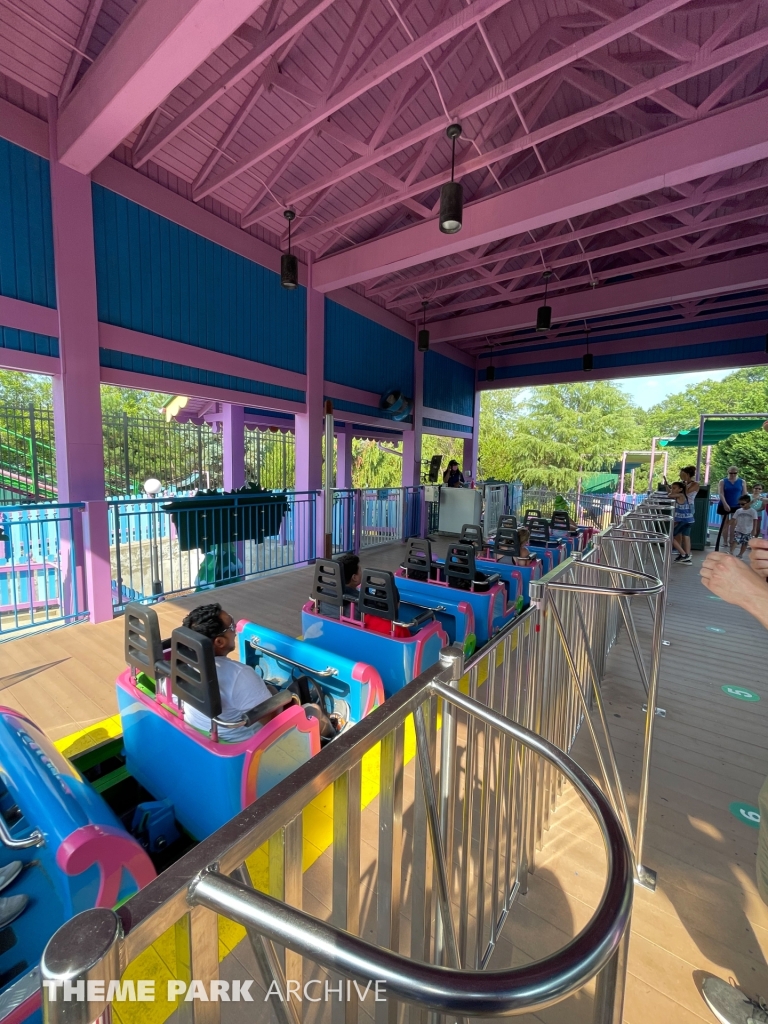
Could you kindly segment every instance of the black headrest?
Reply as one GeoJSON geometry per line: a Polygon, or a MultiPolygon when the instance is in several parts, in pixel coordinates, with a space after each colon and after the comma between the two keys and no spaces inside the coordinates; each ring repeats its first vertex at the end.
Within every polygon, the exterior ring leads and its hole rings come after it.
{"type": "Polygon", "coordinates": [[[547,520],[541,517],[526,520],[528,528],[530,532],[530,541],[535,545],[544,545],[548,544],[550,539],[549,524],[547,520]]]}
{"type": "Polygon", "coordinates": [[[497,531],[495,542],[494,551],[497,556],[509,556],[518,557],[520,552],[520,544],[519,535],[516,529],[506,526],[497,531]]]}
{"type": "Polygon", "coordinates": [[[410,540],[406,558],[403,564],[407,576],[412,579],[423,580],[428,580],[432,566],[431,545],[430,540],[414,538],[410,540]]]}
{"type": "Polygon", "coordinates": [[[446,554],[445,565],[447,583],[466,582],[473,584],[476,578],[475,557],[475,551],[473,545],[460,543],[449,546],[446,554]]]}
{"type": "Polygon", "coordinates": [[[477,549],[481,549],[484,544],[484,540],[482,528],[478,525],[472,524],[464,524],[462,528],[460,536],[460,543],[471,544],[477,549]]]}
{"type": "Polygon", "coordinates": [[[558,510],[553,512],[550,524],[552,529],[571,530],[574,524],[568,512],[564,510],[558,510]]]}
{"type": "Polygon", "coordinates": [[[388,621],[395,621],[398,615],[399,603],[399,596],[392,571],[375,569],[363,569],[358,602],[358,606],[361,616],[366,614],[373,615],[388,621]]]}
{"type": "Polygon", "coordinates": [[[182,626],[172,632],[171,659],[171,675],[172,691],[174,695],[209,718],[219,717],[222,708],[212,640],[202,634],[182,626]]]}
{"type": "Polygon", "coordinates": [[[502,530],[506,528],[517,529],[518,524],[516,515],[506,514],[499,517],[497,525],[497,535],[502,530]]]}
{"type": "Polygon", "coordinates": [[[534,509],[529,509],[525,511],[524,522],[527,526],[531,520],[534,519],[541,518],[541,514],[540,510],[534,509]]]}
{"type": "Polygon", "coordinates": [[[344,578],[342,566],[338,562],[319,558],[316,562],[313,586],[311,597],[316,601],[342,608],[344,601],[344,578]]]}
{"type": "Polygon", "coordinates": [[[163,661],[163,650],[157,614],[154,609],[137,603],[129,603],[125,609],[125,662],[138,672],[142,672],[154,679],[156,674],[156,664],[163,661]]]}

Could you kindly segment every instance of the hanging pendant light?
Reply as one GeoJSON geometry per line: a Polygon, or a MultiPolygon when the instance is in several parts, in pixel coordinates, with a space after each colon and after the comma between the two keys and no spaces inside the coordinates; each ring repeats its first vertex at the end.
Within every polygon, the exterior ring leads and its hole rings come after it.
{"type": "Polygon", "coordinates": [[[495,367],[493,363],[493,349],[491,345],[489,353],[489,359],[490,361],[488,366],[486,369],[486,381],[492,382],[495,381],[496,372],[495,367]]]}
{"type": "Polygon", "coordinates": [[[429,350],[429,332],[426,328],[426,311],[428,304],[427,300],[422,301],[423,315],[423,327],[418,333],[418,342],[417,347],[419,352],[425,352],[429,350]]]}
{"type": "Polygon", "coordinates": [[[287,208],[284,212],[284,216],[288,223],[288,251],[281,256],[281,287],[288,289],[296,289],[298,286],[298,261],[296,256],[291,253],[291,223],[296,215],[294,210],[287,208]]]}
{"type": "Polygon", "coordinates": [[[462,226],[463,206],[463,189],[461,183],[454,181],[456,139],[460,137],[462,132],[461,124],[450,124],[445,132],[452,143],[451,181],[443,184],[440,193],[440,203],[439,226],[441,232],[450,234],[459,232],[462,226]]]}
{"type": "Polygon", "coordinates": [[[551,272],[547,270],[543,273],[545,284],[544,304],[537,309],[536,331],[548,331],[551,327],[551,308],[547,303],[547,297],[548,281],[551,276],[551,272]]]}
{"type": "Polygon", "coordinates": [[[583,372],[590,372],[593,368],[593,356],[589,349],[589,327],[585,324],[586,351],[583,356],[582,365],[583,372]]]}

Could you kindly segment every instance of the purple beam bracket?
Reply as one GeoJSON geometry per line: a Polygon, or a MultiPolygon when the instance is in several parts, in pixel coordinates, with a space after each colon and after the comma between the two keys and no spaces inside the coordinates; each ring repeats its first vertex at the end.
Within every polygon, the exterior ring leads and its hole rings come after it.
{"type": "Polygon", "coordinates": [[[83,534],[87,605],[91,622],[96,623],[112,619],[113,613],[109,535],[108,506],[107,501],[87,501],[83,518],[83,534]]]}
{"type": "Polygon", "coordinates": [[[244,407],[225,403],[222,407],[222,440],[223,462],[223,483],[225,491],[229,491],[242,487],[245,483],[245,444],[244,407]]]}

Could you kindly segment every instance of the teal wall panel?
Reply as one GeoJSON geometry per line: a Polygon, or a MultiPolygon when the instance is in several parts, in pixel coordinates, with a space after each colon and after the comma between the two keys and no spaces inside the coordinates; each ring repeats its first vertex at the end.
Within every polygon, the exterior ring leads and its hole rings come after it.
{"type": "Polygon", "coordinates": [[[425,355],[423,401],[426,407],[473,418],[474,412],[475,374],[472,368],[430,349],[425,355]]]}
{"type": "Polygon", "coordinates": [[[0,138],[0,295],[54,308],[56,302],[49,165],[47,161],[28,151],[0,138]]]}
{"type": "Polygon", "coordinates": [[[414,345],[411,340],[327,298],[325,304],[325,379],[334,383],[382,394],[397,388],[408,398],[413,398],[413,363],[414,345]]]}
{"type": "Polygon", "coordinates": [[[304,402],[306,392],[260,382],[224,373],[217,372],[104,348],[100,348],[100,366],[164,378],[168,380],[199,384],[241,392],[247,394],[268,396],[298,402],[304,402]]]}
{"type": "Polygon", "coordinates": [[[0,348],[26,352],[47,356],[59,357],[59,343],[57,338],[0,326],[0,348]]]}
{"type": "Polygon", "coordinates": [[[306,289],[291,291],[281,288],[279,275],[100,186],[93,185],[94,227],[99,318],[102,322],[301,373],[305,372],[306,289]]]}

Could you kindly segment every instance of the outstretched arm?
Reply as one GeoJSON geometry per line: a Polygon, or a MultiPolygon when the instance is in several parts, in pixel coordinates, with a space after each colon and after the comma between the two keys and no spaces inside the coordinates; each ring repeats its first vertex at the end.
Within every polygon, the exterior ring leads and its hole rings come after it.
{"type": "Polygon", "coordinates": [[[706,557],[700,572],[704,585],[720,598],[747,611],[768,629],[768,584],[754,571],[744,563],[722,552],[712,552],[706,557]]]}

